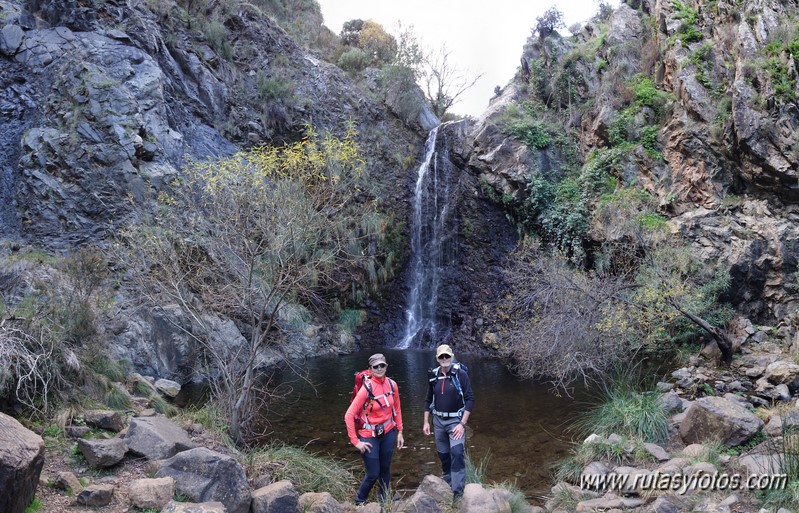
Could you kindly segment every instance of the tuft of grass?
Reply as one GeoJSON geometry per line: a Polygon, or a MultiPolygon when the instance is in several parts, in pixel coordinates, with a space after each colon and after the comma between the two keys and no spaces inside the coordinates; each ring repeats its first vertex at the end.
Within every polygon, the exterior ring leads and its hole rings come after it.
{"type": "Polygon", "coordinates": [[[498,489],[506,490],[511,513],[524,513],[529,511],[530,506],[523,491],[513,484],[506,482],[504,482],[492,487],[498,489]]]}
{"type": "Polygon", "coordinates": [[[757,494],[763,501],[763,506],[771,510],[777,510],[781,508],[794,508],[799,502],[799,425],[795,424],[795,420],[785,415],[783,419],[782,441],[780,446],[773,447],[769,445],[770,450],[776,451],[779,464],[779,472],[785,474],[784,486],[777,484],[768,488],[759,490],[757,494]]]}
{"type": "Polygon", "coordinates": [[[485,483],[488,467],[491,455],[489,450],[479,462],[475,463],[467,452],[465,460],[466,468],[466,483],[472,483],[483,484],[485,483]]]}
{"type": "Polygon", "coordinates": [[[555,464],[555,475],[556,481],[564,481],[577,484],[581,474],[586,465],[593,461],[606,461],[620,465],[630,459],[631,451],[635,454],[635,460],[645,460],[642,441],[627,441],[623,439],[618,443],[613,443],[606,441],[578,444],[572,451],[572,455],[555,464]],[[634,448],[628,451],[628,445],[634,448]]]}
{"type": "Polygon", "coordinates": [[[144,397],[149,397],[154,391],[153,387],[150,384],[143,380],[136,380],[134,387],[134,392],[144,397]]]}
{"type": "Polygon", "coordinates": [[[30,504],[26,508],[23,513],[37,513],[42,510],[43,504],[40,498],[34,497],[30,504]]]}
{"type": "Polygon", "coordinates": [[[229,424],[226,418],[219,408],[212,403],[209,403],[204,406],[197,408],[187,408],[179,409],[176,416],[180,421],[199,424],[205,428],[218,441],[228,441],[229,424]]]}
{"type": "Polygon", "coordinates": [[[106,377],[110,380],[116,382],[120,382],[124,380],[127,375],[127,365],[124,360],[120,361],[111,360],[111,359],[104,355],[93,355],[89,358],[88,363],[89,367],[96,373],[106,377]]]}
{"type": "Polygon", "coordinates": [[[153,396],[150,400],[151,406],[159,413],[169,416],[174,416],[178,411],[178,409],[161,396],[153,396]]]}
{"type": "Polygon", "coordinates": [[[127,410],[132,408],[132,402],[128,394],[116,384],[111,384],[111,385],[106,395],[105,400],[107,406],[115,410],[127,410]]]}
{"type": "Polygon", "coordinates": [[[547,510],[553,511],[557,509],[569,511],[574,511],[581,498],[578,494],[573,491],[570,487],[562,484],[559,484],[552,488],[553,495],[547,503],[547,510]]]}
{"type": "Polygon", "coordinates": [[[659,399],[661,394],[655,389],[653,384],[645,384],[632,373],[621,374],[609,385],[605,386],[598,403],[586,411],[578,420],[577,426],[587,434],[593,433],[609,435],[613,433],[645,441],[658,443],[668,438],[668,429],[667,416],[660,404],[659,399]]]}
{"type": "Polygon", "coordinates": [[[725,444],[718,440],[711,440],[704,443],[703,442],[704,450],[696,456],[692,457],[691,460],[692,464],[701,463],[709,463],[718,468],[722,467],[721,459],[721,455],[726,452],[725,444]]]}
{"type": "Polygon", "coordinates": [[[303,449],[275,443],[267,446],[249,450],[245,455],[245,464],[248,468],[248,474],[253,477],[268,473],[274,482],[285,479],[292,482],[299,493],[327,491],[339,501],[349,500],[353,487],[357,484],[351,464],[310,453],[303,449]]]}

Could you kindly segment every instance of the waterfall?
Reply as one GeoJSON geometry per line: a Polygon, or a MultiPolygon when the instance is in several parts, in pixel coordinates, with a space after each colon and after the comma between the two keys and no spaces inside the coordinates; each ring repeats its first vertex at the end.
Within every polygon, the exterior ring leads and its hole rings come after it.
{"type": "Polygon", "coordinates": [[[410,289],[405,313],[406,319],[405,333],[397,348],[421,347],[426,339],[438,344],[449,335],[449,327],[438,312],[439,294],[445,269],[449,262],[447,247],[452,232],[448,228],[452,208],[450,199],[451,179],[447,175],[450,167],[447,154],[439,155],[436,143],[440,126],[430,130],[425,146],[425,157],[418,170],[415,188],[411,232],[411,262],[409,270],[410,289]]]}

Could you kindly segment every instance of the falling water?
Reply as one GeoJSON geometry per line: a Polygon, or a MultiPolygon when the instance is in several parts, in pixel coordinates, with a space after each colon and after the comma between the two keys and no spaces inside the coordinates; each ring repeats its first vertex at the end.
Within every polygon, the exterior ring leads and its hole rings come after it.
{"type": "Polygon", "coordinates": [[[442,274],[447,262],[445,247],[447,236],[446,224],[450,211],[449,193],[450,183],[446,176],[448,158],[439,158],[436,143],[439,126],[430,131],[425,147],[425,158],[419,168],[415,189],[411,234],[411,261],[409,281],[411,286],[406,309],[406,326],[404,336],[397,348],[419,347],[428,336],[432,340],[438,341],[446,338],[449,327],[439,322],[437,313],[442,274]]]}

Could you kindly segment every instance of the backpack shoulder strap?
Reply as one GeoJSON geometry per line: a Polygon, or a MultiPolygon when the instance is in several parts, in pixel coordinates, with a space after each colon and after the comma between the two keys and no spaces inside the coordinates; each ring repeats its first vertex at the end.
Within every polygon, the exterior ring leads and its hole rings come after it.
{"type": "Polygon", "coordinates": [[[364,374],[363,377],[363,386],[366,388],[368,396],[368,400],[373,400],[374,396],[372,389],[371,379],[369,374],[364,374]]]}

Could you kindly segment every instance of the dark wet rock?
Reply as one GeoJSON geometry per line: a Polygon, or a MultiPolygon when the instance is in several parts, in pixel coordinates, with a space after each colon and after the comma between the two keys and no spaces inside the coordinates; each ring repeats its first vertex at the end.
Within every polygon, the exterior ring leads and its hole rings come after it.
{"type": "Polygon", "coordinates": [[[176,483],[176,489],[186,495],[191,501],[202,502],[222,502],[229,513],[249,513],[252,497],[247,478],[241,465],[231,457],[201,447],[181,452],[163,462],[155,477],[173,477],[176,483]]]}

